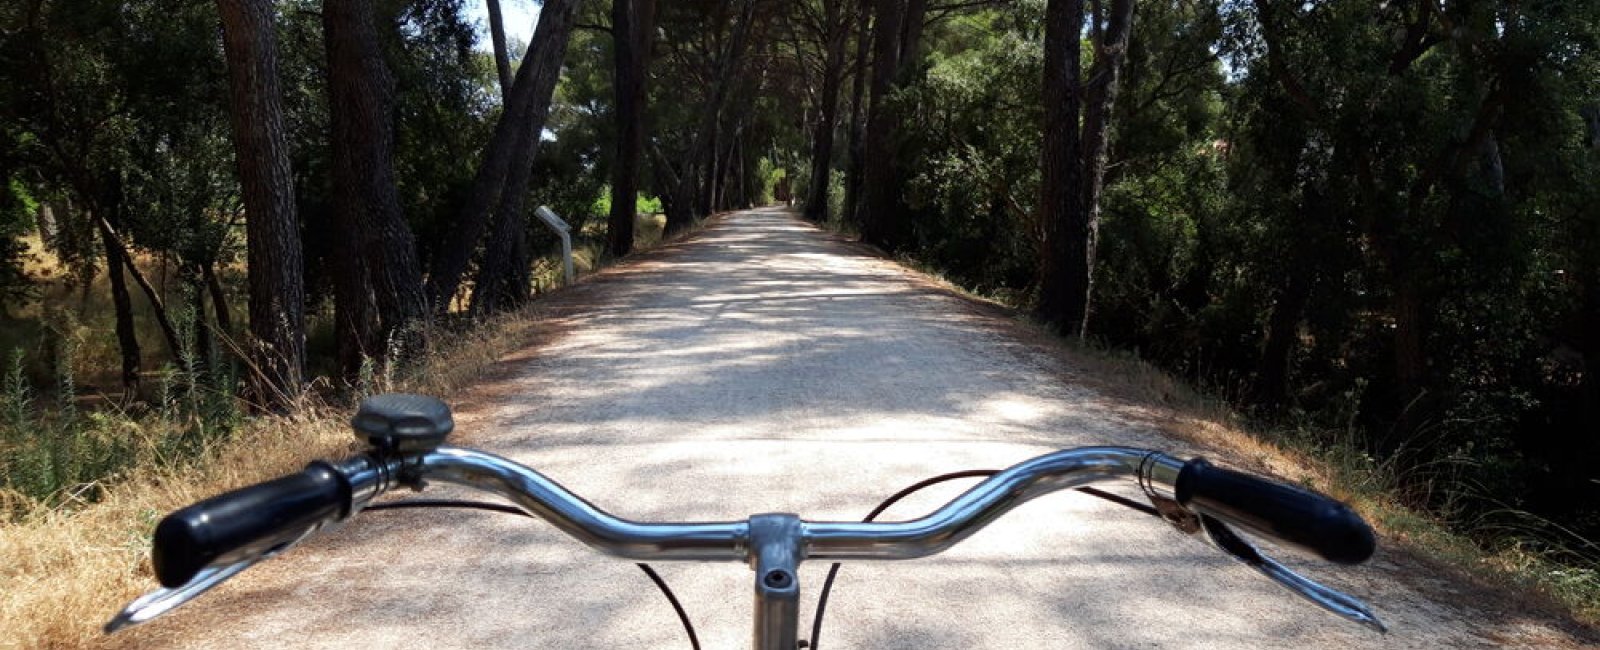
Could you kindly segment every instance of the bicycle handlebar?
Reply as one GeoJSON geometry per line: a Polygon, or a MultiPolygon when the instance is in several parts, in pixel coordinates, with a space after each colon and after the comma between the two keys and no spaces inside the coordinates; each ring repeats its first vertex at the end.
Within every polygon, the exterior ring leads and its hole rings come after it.
{"type": "Polygon", "coordinates": [[[315,462],[301,472],[218,495],[171,513],[158,524],[153,537],[152,564],[158,580],[164,587],[177,588],[187,583],[208,566],[231,564],[270,553],[299,539],[310,532],[349,513],[351,506],[351,485],[337,468],[325,462],[315,462]]]}
{"type": "MultiPolygon", "coordinates": [[[[1332,562],[1351,564],[1367,560],[1376,546],[1372,531],[1353,510],[1321,494],[1212,465],[1202,458],[1183,463],[1163,454],[1133,448],[1087,447],[1053,453],[1021,463],[977,485],[939,509],[919,519],[900,522],[804,522],[802,545],[806,557],[826,559],[904,559],[931,555],[952,546],[1023,502],[1047,493],[1121,476],[1136,476],[1145,484],[1170,490],[1182,505],[1284,543],[1306,549],[1332,562]]],[[[484,490],[509,499],[577,539],[606,553],[638,560],[746,560],[747,522],[640,523],[617,517],[597,507],[538,472],[496,455],[462,448],[442,447],[405,461],[417,478],[439,480],[484,490]]],[[[230,563],[254,551],[264,552],[357,509],[349,480],[333,465],[317,462],[302,472],[214,497],[168,515],[156,529],[153,557],[158,577],[166,587],[180,586],[206,565],[230,563]]]]}
{"type": "Polygon", "coordinates": [[[1343,564],[1358,564],[1370,558],[1376,547],[1375,535],[1359,515],[1345,505],[1328,497],[1297,487],[1264,479],[1248,474],[1215,466],[1198,457],[1186,463],[1176,482],[1176,500],[1197,513],[1209,515],[1267,537],[1312,551],[1328,561],[1343,564]]]}
{"type": "MultiPolygon", "coordinates": [[[[261,558],[275,554],[323,526],[355,514],[374,497],[401,483],[420,488],[428,479],[454,483],[504,496],[579,540],[606,553],[638,560],[694,560],[757,561],[750,521],[646,523],[627,520],[604,511],[531,468],[485,452],[442,446],[428,451],[352,458],[339,464],[315,463],[303,472],[214,497],[170,514],[156,529],[153,554],[157,574],[165,588],[135,602],[106,627],[113,629],[145,620],[178,605],[261,558]]],[[[1086,447],[1059,451],[1022,462],[987,479],[925,517],[901,522],[860,522],[798,521],[798,559],[907,559],[935,554],[959,542],[1019,505],[1043,494],[1118,477],[1133,477],[1154,499],[1162,489],[1196,514],[1236,524],[1279,541],[1310,550],[1331,561],[1354,564],[1372,555],[1373,533],[1355,513],[1334,500],[1312,492],[1210,465],[1201,458],[1187,463],[1157,452],[1123,447],[1086,447]]],[[[1325,596],[1301,594],[1327,607],[1325,596]]]]}

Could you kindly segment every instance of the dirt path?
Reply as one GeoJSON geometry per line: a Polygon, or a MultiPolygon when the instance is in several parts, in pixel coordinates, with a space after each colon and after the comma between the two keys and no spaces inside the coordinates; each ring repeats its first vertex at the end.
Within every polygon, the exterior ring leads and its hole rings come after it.
{"type": "MultiPolygon", "coordinates": [[[[603,274],[549,301],[551,340],[507,362],[504,377],[460,398],[458,443],[482,447],[529,464],[615,514],[639,520],[736,519],[755,512],[788,511],[813,519],[855,519],[902,486],[941,471],[1006,465],[1059,448],[1098,443],[1184,449],[1150,428],[1140,409],[1082,386],[1055,352],[1013,335],[1014,325],[900,268],[771,209],[722,218],[694,238],[603,274]]],[[[1465,588],[1420,574],[1384,551],[1369,566],[1344,571],[1289,556],[1293,564],[1371,601],[1393,630],[1386,638],[1337,620],[1202,545],[1137,514],[1070,492],[1031,502],[942,556],[913,562],[847,564],[834,591],[822,640],[831,648],[1316,647],[1468,647],[1498,645],[1576,645],[1551,625],[1495,608],[1439,604],[1437,596],[1465,588]]],[[[487,513],[377,512],[236,580],[170,616],[122,638],[129,644],[201,648],[398,647],[687,648],[670,607],[630,563],[597,555],[540,523],[487,513]]],[[[689,610],[706,648],[747,648],[751,574],[743,565],[658,565],[689,610]]],[[[889,515],[917,515],[967,486],[961,483],[910,498],[889,515]]],[[[803,564],[802,618],[808,622],[827,565],[803,564]]]]}

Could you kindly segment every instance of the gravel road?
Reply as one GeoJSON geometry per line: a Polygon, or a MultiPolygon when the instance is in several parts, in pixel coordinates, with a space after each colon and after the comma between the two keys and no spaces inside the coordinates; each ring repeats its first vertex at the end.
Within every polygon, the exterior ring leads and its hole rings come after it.
{"type": "MultiPolygon", "coordinates": [[[[1152,411],[1092,390],[1059,351],[1018,334],[1019,325],[774,208],[721,216],[696,236],[621,265],[546,300],[547,341],[507,361],[500,377],[461,397],[456,440],[527,463],[616,515],[639,520],[723,520],[782,510],[814,519],[857,519],[897,489],[933,474],[967,468],[1002,467],[1042,453],[1079,445],[1118,444],[1194,452],[1156,430],[1152,411]]],[[[1368,566],[1340,570],[1291,554],[1288,563],[1372,602],[1393,631],[1386,637],[1340,621],[1155,520],[1080,494],[1063,493],[1030,502],[942,556],[910,562],[848,564],[835,588],[821,641],[829,648],[1414,648],[1579,645],[1553,624],[1471,596],[1478,587],[1457,584],[1385,549],[1368,566]]],[[[365,647],[687,648],[670,607],[630,562],[601,557],[539,522],[483,512],[376,512],[227,584],[172,615],[119,638],[129,645],[196,648],[365,647]]],[[[744,565],[665,564],[657,567],[687,606],[706,648],[747,648],[752,576],[744,565]]],[[[900,504],[885,519],[918,516],[971,484],[931,489],[900,504]]],[[[802,619],[808,622],[827,565],[802,565],[802,619]]]]}

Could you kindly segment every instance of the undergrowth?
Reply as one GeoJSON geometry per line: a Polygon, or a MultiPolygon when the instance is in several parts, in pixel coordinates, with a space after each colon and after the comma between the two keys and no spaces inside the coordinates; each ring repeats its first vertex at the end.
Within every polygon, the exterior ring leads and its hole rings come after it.
{"type": "MultiPolygon", "coordinates": [[[[364,366],[338,399],[311,393],[288,415],[250,416],[236,395],[237,376],[224,364],[209,372],[187,372],[167,367],[156,376],[156,397],[125,406],[101,396],[80,396],[73,371],[73,340],[64,337],[51,352],[58,372],[50,395],[41,395],[29,382],[24,353],[10,352],[0,379],[0,558],[0,648],[77,648],[107,644],[99,628],[118,608],[154,584],[148,558],[151,531],[161,515],[211,495],[293,471],[313,459],[348,455],[358,447],[346,424],[352,400],[373,393],[401,391],[451,396],[486,374],[503,357],[532,343],[539,332],[539,304],[447,331],[426,328],[395,338],[419,343],[389,351],[400,362],[364,366]]],[[[609,263],[595,240],[583,241],[580,275],[609,263]]],[[[648,249],[660,239],[660,216],[641,217],[639,249],[648,249]]],[[[559,284],[559,260],[539,260],[546,288],[559,284]]],[[[141,645],[152,632],[139,628],[119,634],[120,641],[141,645]]],[[[198,358],[188,357],[183,365],[199,369],[198,358]]]]}
{"type": "MultiPolygon", "coordinates": [[[[1459,570],[1494,587],[1524,590],[1544,595],[1583,624],[1600,625],[1600,543],[1577,536],[1558,524],[1512,508],[1501,509],[1496,523],[1466,520],[1459,504],[1470,495],[1472,466],[1469,458],[1448,459],[1422,467],[1402,467],[1392,460],[1374,458],[1359,441],[1352,414],[1341,427],[1338,415],[1314,420],[1302,415],[1267,422],[1240,414],[1222,395],[1230,393],[1222,387],[1196,387],[1140,358],[1136,352],[1108,348],[1095,343],[1061,339],[1026,315],[1026,297],[1014,294],[982,294],[947,279],[938,267],[914,256],[900,255],[896,261],[948,289],[972,299],[1002,307],[1028,327],[1060,342],[1077,364],[1085,367],[1113,392],[1143,404],[1164,406],[1171,411],[1166,430],[1194,443],[1222,448],[1268,471],[1348,502],[1383,534],[1425,559],[1459,570]],[[1440,504],[1424,510],[1417,504],[1440,504]]],[[[824,225],[828,230],[855,239],[859,237],[852,225],[835,220],[824,225]]]]}

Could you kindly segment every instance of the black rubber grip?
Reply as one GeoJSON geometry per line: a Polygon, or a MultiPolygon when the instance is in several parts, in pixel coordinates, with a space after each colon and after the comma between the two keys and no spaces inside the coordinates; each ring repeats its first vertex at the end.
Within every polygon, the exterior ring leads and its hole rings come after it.
{"type": "Polygon", "coordinates": [[[301,472],[212,497],[169,514],[157,526],[153,539],[152,562],[160,583],[167,588],[181,587],[207,566],[229,564],[273,551],[280,546],[293,541],[312,528],[347,515],[350,507],[351,488],[344,476],[330,465],[318,461],[301,472]]]}
{"type": "Polygon", "coordinates": [[[1376,539],[1372,530],[1360,516],[1344,504],[1312,491],[1215,466],[1203,459],[1198,458],[1185,463],[1174,486],[1176,499],[1191,510],[1214,517],[1271,538],[1309,550],[1329,561],[1342,564],[1355,564],[1367,560],[1375,551],[1376,539]]]}

